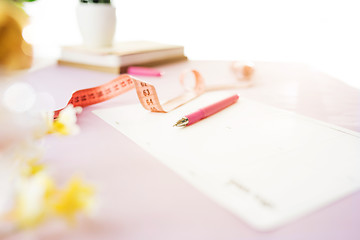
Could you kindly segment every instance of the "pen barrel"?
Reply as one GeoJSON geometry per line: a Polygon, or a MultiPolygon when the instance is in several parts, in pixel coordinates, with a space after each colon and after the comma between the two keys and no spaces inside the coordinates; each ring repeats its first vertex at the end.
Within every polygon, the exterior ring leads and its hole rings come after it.
{"type": "Polygon", "coordinates": [[[238,100],[239,96],[237,95],[238,94],[234,95],[225,99],[210,105],[202,109],[201,109],[204,113],[204,117],[207,117],[216,113],[229,106],[233,104],[238,100]]]}
{"type": "Polygon", "coordinates": [[[237,101],[239,97],[237,94],[232,96],[215,103],[201,109],[195,112],[185,116],[188,120],[188,122],[186,126],[190,125],[199,121],[202,119],[214,114],[231,105],[237,101]]]}
{"type": "Polygon", "coordinates": [[[204,118],[205,118],[205,112],[201,109],[195,112],[185,116],[188,120],[187,126],[188,126],[199,121],[204,118]]]}

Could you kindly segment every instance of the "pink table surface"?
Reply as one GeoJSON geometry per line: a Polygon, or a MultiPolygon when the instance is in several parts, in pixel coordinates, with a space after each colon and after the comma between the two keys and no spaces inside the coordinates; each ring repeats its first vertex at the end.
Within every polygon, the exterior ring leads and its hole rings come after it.
{"type": "MultiPolygon", "coordinates": [[[[155,239],[159,240],[196,239],[216,240],[221,239],[257,239],[308,239],[360,239],[360,191],[273,231],[259,232],[246,225],[243,221],[216,204],[129,139],[96,116],[90,111],[138,102],[136,94],[133,90],[109,101],[85,108],[77,120],[82,130],[79,135],[64,138],[50,137],[45,141],[46,151],[45,157],[59,181],[67,179],[74,173],[79,173],[97,186],[100,205],[95,219],[82,221],[77,228],[61,230],[49,226],[38,229],[34,239],[115,239],[134,240],[155,239]]],[[[258,62],[256,68],[256,87],[237,91],[249,98],[360,132],[360,91],[305,65],[293,63],[274,63],[258,62]]],[[[53,95],[57,109],[63,107],[73,91],[98,85],[113,79],[117,75],[59,66],[50,66],[24,76],[24,80],[29,82],[39,92],[46,92],[53,95]]],[[[167,97],[178,92],[178,77],[182,70],[190,68],[199,69],[208,84],[219,83],[228,83],[236,81],[229,68],[229,61],[191,61],[181,63],[165,65],[158,68],[166,73],[162,78],[139,77],[143,79],[159,83],[159,95],[167,97]]],[[[10,239],[25,239],[25,234],[19,234],[10,239]]]]}

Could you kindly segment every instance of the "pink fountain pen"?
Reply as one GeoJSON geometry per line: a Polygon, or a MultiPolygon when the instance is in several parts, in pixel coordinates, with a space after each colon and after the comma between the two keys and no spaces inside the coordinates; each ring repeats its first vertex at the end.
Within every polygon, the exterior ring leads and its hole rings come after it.
{"type": "Polygon", "coordinates": [[[174,126],[179,127],[181,127],[188,126],[197,122],[220,111],[229,106],[235,103],[240,98],[237,94],[232,96],[215,103],[201,109],[182,118],[174,124],[174,126]]]}

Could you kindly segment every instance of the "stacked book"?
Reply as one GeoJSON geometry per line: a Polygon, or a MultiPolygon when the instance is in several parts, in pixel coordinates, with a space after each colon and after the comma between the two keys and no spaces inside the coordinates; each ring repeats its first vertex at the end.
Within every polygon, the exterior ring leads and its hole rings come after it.
{"type": "Polygon", "coordinates": [[[62,47],[60,59],[58,60],[58,64],[94,70],[116,73],[122,73],[126,71],[127,67],[132,66],[151,66],[178,61],[188,60],[184,53],[184,47],[179,45],[164,44],[162,43],[146,41],[133,41],[131,42],[122,42],[114,44],[112,47],[104,48],[92,48],[80,45],[76,46],[70,46],[62,47]]]}

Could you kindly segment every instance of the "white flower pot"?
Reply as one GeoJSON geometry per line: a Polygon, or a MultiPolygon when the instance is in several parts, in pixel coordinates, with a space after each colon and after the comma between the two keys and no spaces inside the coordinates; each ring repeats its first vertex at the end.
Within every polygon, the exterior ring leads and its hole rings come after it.
{"type": "Polygon", "coordinates": [[[80,3],[77,8],[77,18],[80,31],[83,38],[83,42],[85,46],[92,47],[107,47],[112,45],[115,32],[116,22],[116,11],[115,7],[110,4],[100,4],[80,3]]]}

